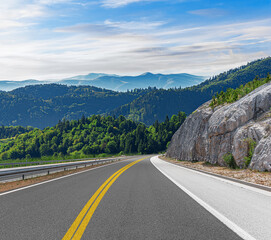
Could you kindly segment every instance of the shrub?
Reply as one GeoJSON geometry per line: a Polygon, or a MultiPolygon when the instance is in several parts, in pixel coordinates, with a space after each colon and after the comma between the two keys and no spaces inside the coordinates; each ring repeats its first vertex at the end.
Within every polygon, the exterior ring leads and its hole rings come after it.
{"type": "Polygon", "coordinates": [[[105,153],[102,153],[97,156],[99,158],[104,158],[109,156],[105,153]]]}
{"type": "Polygon", "coordinates": [[[249,138],[245,139],[245,140],[248,144],[248,156],[244,158],[245,162],[245,166],[248,167],[250,163],[253,156],[256,145],[256,143],[253,139],[249,138]]]}
{"type": "Polygon", "coordinates": [[[253,81],[246,83],[248,84],[244,85],[238,86],[240,87],[236,89],[228,88],[226,92],[220,91],[222,92],[218,93],[214,96],[212,98],[211,102],[209,106],[213,109],[217,106],[221,105],[225,103],[232,103],[238,100],[254,90],[259,87],[268,82],[270,82],[270,77],[268,74],[268,77],[264,79],[259,79],[257,76],[253,81]]]}
{"type": "Polygon", "coordinates": [[[236,169],[237,167],[237,165],[232,154],[230,153],[226,154],[223,156],[223,158],[228,167],[233,168],[231,169],[236,169]]]}

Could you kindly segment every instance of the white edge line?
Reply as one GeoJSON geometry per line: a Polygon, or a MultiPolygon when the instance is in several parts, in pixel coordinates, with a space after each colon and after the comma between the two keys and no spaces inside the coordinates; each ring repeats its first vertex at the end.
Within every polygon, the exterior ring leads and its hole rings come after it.
{"type": "Polygon", "coordinates": [[[119,161],[117,162],[108,164],[101,166],[96,167],[86,170],[75,173],[74,173],[64,176],[56,178],[42,182],[31,185],[16,189],[2,193],[0,193],[0,196],[7,195],[7,194],[19,191],[33,187],[44,184],[58,180],[68,177],[83,173],[100,168],[109,166],[110,165],[121,163],[119,161]]]}
{"type": "MultiPolygon", "coordinates": [[[[160,160],[166,163],[167,164],[189,171],[206,176],[212,178],[219,180],[223,182],[231,184],[239,187],[242,188],[253,191],[257,193],[259,193],[269,197],[271,197],[271,192],[269,192],[265,190],[256,188],[256,187],[251,186],[233,181],[227,179],[212,175],[192,169],[188,168],[178,165],[171,163],[161,159],[157,156],[159,160],[160,160]]],[[[246,182],[244,181],[244,183],[248,183],[246,182]]],[[[259,186],[261,186],[260,184],[259,186]]],[[[266,187],[265,185],[264,187],[266,187]]]]}
{"type": "Polygon", "coordinates": [[[153,165],[163,174],[175,184],[182,190],[187,194],[199,204],[203,207],[209,212],[213,215],[224,224],[238,235],[245,240],[257,240],[244,230],[238,226],[226,217],[220,213],[208,204],[195,195],[187,189],[172,178],[167,174],[164,172],[153,162],[155,159],[156,158],[162,161],[156,156],[157,157],[153,157],[150,159],[153,165]]]}

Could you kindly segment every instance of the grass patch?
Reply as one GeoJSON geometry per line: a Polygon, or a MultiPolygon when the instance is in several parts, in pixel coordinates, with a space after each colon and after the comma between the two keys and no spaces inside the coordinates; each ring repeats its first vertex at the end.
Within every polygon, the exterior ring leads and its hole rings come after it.
{"type": "Polygon", "coordinates": [[[256,145],[256,143],[253,139],[249,138],[245,139],[246,143],[247,141],[248,147],[248,156],[244,158],[245,162],[245,166],[248,167],[250,163],[253,156],[256,145]]]}

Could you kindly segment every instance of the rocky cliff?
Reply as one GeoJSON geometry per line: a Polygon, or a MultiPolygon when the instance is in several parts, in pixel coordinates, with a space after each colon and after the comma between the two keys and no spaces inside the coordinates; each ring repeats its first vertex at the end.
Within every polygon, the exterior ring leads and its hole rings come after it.
{"type": "Polygon", "coordinates": [[[209,106],[210,102],[205,103],[189,116],[183,124],[174,135],[167,151],[166,155],[173,158],[190,161],[205,161],[213,164],[226,165],[224,158],[228,154],[232,154],[237,166],[244,168],[247,164],[249,168],[264,171],[271,171],[271,82],[258,88],[249,94],[234,103],[221,106],[211,109],[209,106]]]}

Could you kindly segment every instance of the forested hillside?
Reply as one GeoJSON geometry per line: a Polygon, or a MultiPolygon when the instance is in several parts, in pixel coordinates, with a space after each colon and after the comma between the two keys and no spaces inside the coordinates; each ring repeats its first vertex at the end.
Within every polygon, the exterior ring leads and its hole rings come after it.
{"type": "Polygon", "coordinates": [[[109,114],[118,116],[123,115],[134,120],[143,122],[147,124],[152,124],[157,119],[160,121],[165,118],[165,115],[171,115],[179,111],[183,111],[187,114],[189,114],[202,104],[210,99],[217,93],[232,87],[234,89],[251,81],[257,76],[260,78],[266,77],[268,73],[271,73],[271,57],[259,60],[258,60],[241,67],[227,71],[209,79],[198,85],[183,89],[182,88],[165,90],[163,89],[155,90],[144,95],[143,95],[131,102],[114,110],[109,114]]]}
{"type": "Polygon", "coordinates": [[[41,128],[43,128],[57,124],[58,120],[65,118],[68,120],[76,119],[80,119],[82,115],[89,116],[93,114],[100,114],[108,112],[119,106],[130,102],[138,97],[147,93],[153,90],[152,88],[141,90],[138,89],[123,93],[113,91],[89,86],[79,86],[79,87],[54,84],[48,84],[46,85],[34,85],[16,89],[9,92],[0,92],[0,125],[14,125],[31,126],[41,128]]]}
{"type": "Polygon", "coordinates": [[[0,140],[3,139],[15,137],[16,135],[28,132],[33,130],[33,127],[27,127],[25,128],[21,126],[17,126],[15,127],[11,126],[5,127],[7,126],[1,126],[0,129],[0,140]]]}
{"type": "Polygon", "coordinates": [[[113,154],[120,153],[156,153],[165,150],[174,133],[181,125],[184,121],[186,117],[181,111],[178,115],[173,115],[170,119],[166,117],[165,121],[161,123],[157,121],[148,128],[146,125],[129,120],[122,116],[117,117],[94,115],[89,118],[82,117],[80,120],[74,120],[70,121],[66,120],[60,121],[55,127],[47,128],[43,130],[38,129],[16,136],[15,138],[5,142],[0,145],[0,160],[30,158],[39,158],[45,156],[62,156],[69,155],[75,158],[87,156],[94,156],[103,153],[113,154]]]}
{"type": "Polygon", "coordinates": [[[214,108],[225,103],[232,103],[236,101],[245,96],[254,90],[263,85],[270,82],[271,80],[271,78],[269,74],[268,75],[266,78],[260,79],[257,77],[252,81],[244,85],[242,85],[235,89],[229,88],[225,91],[226,92],[222,91],[214,96],[213,96],[212,100],[210,104],[211,107],[214,108]]]}

